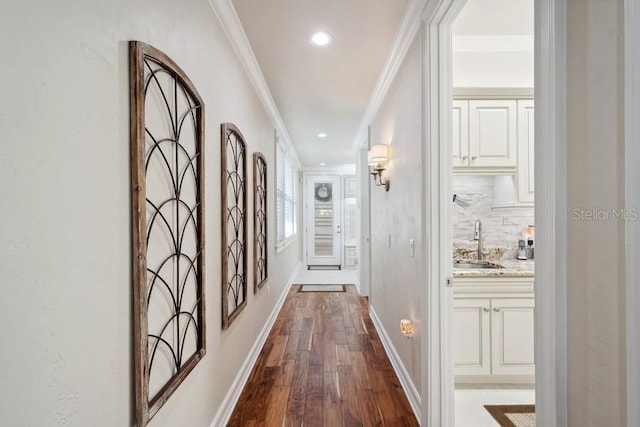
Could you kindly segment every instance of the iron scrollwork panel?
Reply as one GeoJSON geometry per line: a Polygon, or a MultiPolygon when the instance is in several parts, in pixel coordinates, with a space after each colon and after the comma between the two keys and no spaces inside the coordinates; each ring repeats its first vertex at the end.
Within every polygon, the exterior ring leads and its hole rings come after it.
{"type": "Polygon", "coordinates": [[[130,42],[131,149],[133,230],[134,346],[137,422],[141,427],[147,424],[205,354],[204,259],[204,104],[192,83],[181,69],[165,54],[142,42],[130,42]]]}
{"type": "Polygon", "coordinates": [[[254,293],[266,283],[268,276],[268,256],[267,233],[267,165],[266,160],[261,153],[254,153],[253,157],[254,163],[254,169],[253,173],[254,177],[254,293]]]}
{"type": "Polygon", "coordinates": [[[247,209],[246,180],[246,142],[238,128],[230,123],[221,124],[221,158],[222,232],[222,326],[226,330],[247,304],[247,220],[246,213],[247,209]]]}

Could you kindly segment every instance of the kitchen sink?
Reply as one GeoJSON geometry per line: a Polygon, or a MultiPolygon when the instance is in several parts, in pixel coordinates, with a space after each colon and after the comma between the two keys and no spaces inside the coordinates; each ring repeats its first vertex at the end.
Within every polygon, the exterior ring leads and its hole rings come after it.
{"type": "Polygon", "coordinates": [[[499,269],[504,267],[497,264],[486,262],[453,262],[453,269],[499,269]]]}

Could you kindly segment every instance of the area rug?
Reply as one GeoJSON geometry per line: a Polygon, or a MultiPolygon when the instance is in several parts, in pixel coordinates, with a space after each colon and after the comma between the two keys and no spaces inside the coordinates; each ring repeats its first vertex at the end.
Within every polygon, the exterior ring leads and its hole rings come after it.
{"type": "Polygon", "coordinates": [[[327,285],[318,284],[314,285],[301,285],[298,292],[346,292],[345,285],[327,285]]]}
{"type": "Polygon", "coordinates": [[[341,270],[341,266],[339,265],[307,265],[307,270],[341,270]]]}
{"type": "Polygon", "coordinates": [[[535,414],[535,405],[484,405],[485,408],[498,423],[502,427],[536,427],[535,414]]]}

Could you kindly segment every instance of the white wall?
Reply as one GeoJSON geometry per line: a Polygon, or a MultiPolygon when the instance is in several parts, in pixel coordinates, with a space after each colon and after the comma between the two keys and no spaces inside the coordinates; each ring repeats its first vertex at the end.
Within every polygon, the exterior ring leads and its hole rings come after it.
{"type": "Polygon", "coordinates": [[[422,167],[421,72],[420,44],[416,39],[410,48],[371,126],[371,144],[390,144],[390,161],[386,173],[391,181],[389,193],[382,187],[371,186],[371,278],[370,301],[392,341],[416,387],[420,390],[420,357],[421,341],[420,324],[422,320],[420,285],[425,281],[421,276],[422,240],[421,200],[423,184],[420,179],[422,167]],[[399,325],[402,318],[415,320],[418,330],[413,340],[406,340],[400,333],[399,325]],[[409,239],[415,239],[415,256],[410,258],[409,239]],[[388,248],[389,235],[392,244],[388,248]]]}
{"type": "Polygon", "coordinates": [[[534,54],[532,50],[528,52],[454,52],[452,60],[452,75],[453,87],[483,88],[481,87],[498,88],[502,87],[509,88],[530,88],[534,86],[534,54]]]}
{"type": "Polygon", "coordinates": [[[598,209],[605,211],[624,208],[624,186],[638,183],[624,183],[624,131],[623,27],[622,14],[623,2],[619,0],[567,2],[567,97],[568,110],[567,143],[567,181],[568,261],[567,265],[568,377],[569,426],[625,426],[625,361],[624,224],[621,220],[583,220],[574,213],[574,209],[598,209]]]}
{"type": "MultiPolygon", "coordinates": [[[[207,0],[155,1],[104,0],[51,2],[42,0],[0,2],[0,53],[3,59],[0,113],[0,191],[3,207],[0,217],[0,321],[3,326],[3,350],[0,354],[0,411],[3,426],[127,426],[133,419],[132,371],[132,313],[128,82],[128,40],[146,41],[168,54],[186,71],[205,101],[206,111],[206,267],[207,355],[150,423],[156,426],[209,426],[256,337],[299,260],[301,238],[279,255],[270,252],[269,287],[255,296],[250,286],[248,306],[228,331],[221,332],[220,299],[219,125],[228,121],[237,124],[247,139],[250,153],[261,150],[268,159],[270,189],[275,177],[273,126],[217,20],[207,0]]],[[[275,235],[274,190],[269,193],[270,239],[275,235]]]]}

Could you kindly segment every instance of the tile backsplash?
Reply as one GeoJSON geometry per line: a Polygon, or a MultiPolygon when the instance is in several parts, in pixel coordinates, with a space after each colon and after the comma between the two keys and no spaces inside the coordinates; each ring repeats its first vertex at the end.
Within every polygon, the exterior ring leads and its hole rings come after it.
{"type": "MultiPolygon", "coordinates": [[[[485,250],[505,249],[501,259],[516,259],[519,241],[522,230],[528,226],[534,224],[534,208],[492,209],[494,197],[494,176],[487,176],[455,175],[453,179],[453,193],[470,202],[470,206],[462,207],[453,202],[453,247],[463,249],[477,249],[477,241],[473,240],[474,226],[476,219],[481,219],[485,250]]],[[[495,253],[501,251],[491,251],[495,253]]]]}

